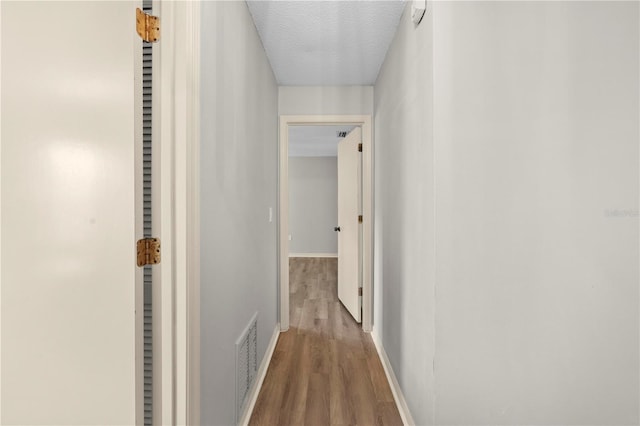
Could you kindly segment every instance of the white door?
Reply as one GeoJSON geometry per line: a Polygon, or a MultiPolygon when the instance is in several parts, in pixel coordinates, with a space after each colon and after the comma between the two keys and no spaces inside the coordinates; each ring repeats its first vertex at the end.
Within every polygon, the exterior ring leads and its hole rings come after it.
{"type": "Polygon", "coordinates": [[[1,424],[88,424],[131,425],[136,423],[135,243],[134,78],[135,26],[135,5],[130,2],[111,1],[53,2],[1,1],[1,182],[0,191],[1,387],[1,424]]]}
{"type": "Polygon", "coordinates": [[[360,200],[360,178],[361,156],[357,149],[362,140],[361,128],[357,127],[338,143],[338,264],[338,297],[357,322],[361,322],[361,300],[359,296],[360,276],[359,244],[360,240],[360,225],[358,220],[360,200]]]}

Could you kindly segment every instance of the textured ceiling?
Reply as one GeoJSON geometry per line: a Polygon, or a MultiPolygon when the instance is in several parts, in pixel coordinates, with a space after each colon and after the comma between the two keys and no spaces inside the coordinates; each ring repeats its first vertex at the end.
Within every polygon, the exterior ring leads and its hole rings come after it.
{"type": "Polygon", "coordinates": [[[289,157],[320,157],[337,156],[337,144],[342,139],[337,136],[337,131],[344,131],[349,132],[356,126],[350,125],[345,126],[289,126],[289,157]]]}
{"type": "Polygon", "coordinates": [[[247,2],[279,85],[373,85],[397,28],[405,4],[402,0],[384,1],[375,0],[337,1],[318,0],[314,1],[275,1],[262,0],[247,2]]]}

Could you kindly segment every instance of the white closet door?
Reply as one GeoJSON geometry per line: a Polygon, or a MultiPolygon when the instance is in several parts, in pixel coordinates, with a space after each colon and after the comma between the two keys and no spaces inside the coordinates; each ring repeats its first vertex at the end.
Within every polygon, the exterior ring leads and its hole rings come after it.
{"type": "Polygon", "coordinates": [[[113,1],[53,2],[1,2],[1,189],[0,262],[1,306],[1,424],[90,424],[133,425],[136,419],[135,251],[134,74],[135,6],[132,2],[113,1]]]}

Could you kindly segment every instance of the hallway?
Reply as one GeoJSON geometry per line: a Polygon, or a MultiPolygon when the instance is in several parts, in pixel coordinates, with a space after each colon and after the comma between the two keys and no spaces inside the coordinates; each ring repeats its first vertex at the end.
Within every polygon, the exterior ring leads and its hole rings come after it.
{"type": "Polygon", "coordinates": [[[340,425],[344,424],[383,425],[402,425],[401,419],[375,347],[370,336],[363,331],[337,299],[337,258],[290,258],[291,328],[280,336],[251,418],[250,425],[340,425]]]}
{"type": "Polygon", "coordinates": [[[249,1],[0,1],[0,410],[0,425],[349,425],[640,425],[640,1],[433,1],[423,0],[249,1]],[[292,134],[322,124],[331,140],[345,139],[355,125],[363,133],[358,145],[360,171],[357,222],[361,230],[359,280],[336,280],[338,247],[305,244],[312,229],[332,244],[347,228],[340,217],[315,217],[338,183],[321,181],[321,163],[338,165],[321,140],[309,137],[308,150],[291,149],[292,134]],[[362,301],[355,285],[345,298],[341,283],[362,282],[362,301]],[[104,31],[91,38],[97,16],[104,31]],[[363,326],[352,319],[362,312],[363,326]],[[288,201],[298,194],[299,207],[288,201]]]}

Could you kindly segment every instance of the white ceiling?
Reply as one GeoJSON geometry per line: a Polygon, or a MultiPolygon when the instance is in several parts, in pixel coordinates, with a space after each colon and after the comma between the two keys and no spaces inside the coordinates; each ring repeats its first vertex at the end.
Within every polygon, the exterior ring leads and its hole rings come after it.
{"type": "Polygon", "coordinates": [[[405,3],[401,0],[360,0],[356,1],[334,0],[296,1],[260,0],[247,2],[279,85],[373,85],[376,79],[398,25],[405,3]]]}
{"type": "Polygon", "coordinates": [[[337,136],[337,131],[345,131],[349,132],[356,126],[350,125],[345,126],[289,126],[289,157],[324,157],[337,156],[337,146],[339,141],[343,139],[337,136]]]}

